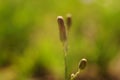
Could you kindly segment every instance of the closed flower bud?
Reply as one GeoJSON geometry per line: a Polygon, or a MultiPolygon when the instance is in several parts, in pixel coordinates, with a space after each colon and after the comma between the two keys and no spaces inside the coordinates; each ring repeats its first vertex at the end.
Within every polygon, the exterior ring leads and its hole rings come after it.
{"type": "Polygon", "coordinates": [[[79,69],[82,70],[86,67],[87,63],[87,61],[84,57],[80,62],[79,65],[79,69]]]}
{"type": "Polygon", "coordinates": [[[67,14],[66,22],[67,26],[68,31],[69,30],[72,24],[72,18],[71,14],[67,14]]]}
{"type": "Polygon", "coordinates": [[[71,77],[72,78],[75,76],[72,72],[71,77]]]}
{"type": "Polygon", "coordinates": [[[59,27],[60,39],[62,42],[65,42],[67,39],[66,31],[64,21],[62,16],[58,16],[57,19],[58,25],[59,27]]]}

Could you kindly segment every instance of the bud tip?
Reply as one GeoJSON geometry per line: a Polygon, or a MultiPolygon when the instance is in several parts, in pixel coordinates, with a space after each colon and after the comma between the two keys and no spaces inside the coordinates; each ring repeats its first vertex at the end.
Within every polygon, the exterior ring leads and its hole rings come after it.
{"type": "Polygon", "coordinates": [[[62,16],[58,16],[57,19],[63,19],[63,17],[62,16]]]}

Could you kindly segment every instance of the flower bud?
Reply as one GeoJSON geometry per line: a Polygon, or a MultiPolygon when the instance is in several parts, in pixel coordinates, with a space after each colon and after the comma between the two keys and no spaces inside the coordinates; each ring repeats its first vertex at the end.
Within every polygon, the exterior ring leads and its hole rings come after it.
{"type": "Polygon", "coordinates": [[[75,76],[72,72],[71,77],[72,78],[75,76]]]}
{"type": "Polygon", "coordinates": [[[68,31],[69,30],[72,24],[72,18],[71,14],[67,14],[66,22],[67,26],[68,31]]]}
{"type": "Polygon", "coordinates": [[[87,60],[84,58],[80,61],[79,66],[80,71],[81,70],[85,69],[85,68],[87,64],[87,60]]]}
{"type": "Polygon", "coordinates": [[[59,27],[60,39],[62,42],[65,42],[67,39],[66,31],[64,21],[62,16],[58,16],[57,19],[58,25],[59,27]]]}

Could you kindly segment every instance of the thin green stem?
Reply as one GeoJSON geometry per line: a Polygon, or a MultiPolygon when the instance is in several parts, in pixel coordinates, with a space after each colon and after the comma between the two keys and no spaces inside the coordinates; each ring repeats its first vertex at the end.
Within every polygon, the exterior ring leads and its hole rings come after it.
{"type": "Polygon", "coordinates": [[[67,59],[68,47],[67,41],[63,43],[64,51],[64,63],[65,73],[64,71],[65,76],[65,80],[68,80],[67,73],[67,59]]]}
{"type": "Polygon", "coordinates": [[[67,80],[67,56],[65,54],[64,59],[65,70],[65,80],[67,80]]]}

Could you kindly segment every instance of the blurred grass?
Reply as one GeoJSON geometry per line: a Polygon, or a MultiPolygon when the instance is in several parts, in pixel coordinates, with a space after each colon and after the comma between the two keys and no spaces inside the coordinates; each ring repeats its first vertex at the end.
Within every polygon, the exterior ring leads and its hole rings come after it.
{"type": "MultiPolygon", "coordinates": [[[[119,55],[120,33],[120,29],[119,25],[120,21],[120,5],[120,1],[118,0],[65,0],[67,1],[61,0],[48,0],[44,1],[40,0],[0,0],[0,67],[0,80],[13,80],[4,78],[9,74],[9,70],[6,71],[6,67],[10,67],[10,72],[11,70],[13,74],[13,78],[15,78],[15,80],[25,80],[30,77],[32,76],[34,68],[36,65],[43,66],[52,74],[57,77],[63,77],[64,70],[63,53],[62,44],[60,43],[58,30],[58,26],[56,20],[57,15],[62,15],[65,19],[65,17],[67,13],[71,13],[72,14],[73,22],[70,33],[69,38],[69,44],[68,65],[69,67],[68,72],[69,76],[71,73],[76,71],[79,60],[83,57],[87,58],[89,64],[96,64],[104,70],[104,69],[108,68],[109,63],[115,58],[115,56],[119,55]],[[4,77],[1,75],[7,75],[4,77]]],[[[42,72],[42,69],[40,69],[40,72],[42,72]]]]}

